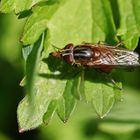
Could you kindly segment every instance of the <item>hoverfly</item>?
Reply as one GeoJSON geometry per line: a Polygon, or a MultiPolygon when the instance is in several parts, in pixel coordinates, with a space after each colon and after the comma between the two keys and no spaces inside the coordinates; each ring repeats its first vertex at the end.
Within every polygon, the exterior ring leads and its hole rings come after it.
{"type": "MultiPolygon", "coordinates": [[[[85,43],[78,45],[75,46],[75,45],[71,43],[67,45],[64,48],[59,50],[55,52],[49,54],[55,57],[61,58],[71,65],[76,65],[86,67],[91,67],[102,71],[106,73],[110,73],[113,69],[120,68],[128,68],[140,66],[139,60],[139,56],[136,52],[132,51],[122,48],[118,47],[123,44],[121,43],[119,43],[115,46],[108,45],[100,43],[95,44],[89,43],[85,43]]],[[[111,80],[114,84],[115,82],[111,80]]]]}

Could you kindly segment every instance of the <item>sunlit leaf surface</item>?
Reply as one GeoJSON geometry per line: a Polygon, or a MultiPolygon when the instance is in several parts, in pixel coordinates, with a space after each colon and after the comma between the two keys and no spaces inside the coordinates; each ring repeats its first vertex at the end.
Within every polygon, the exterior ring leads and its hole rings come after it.
{"type": "Polygon", "coordinates": [[[15,12],[16,13],[20,13],[18,12],[24,11],[29,9],[36,4],[40,2],[46,1],[48,0],[21,0],[23,1],[15,0],[1,0],[0,7],[0,11],[5,12],[3,13],[8,13],[14,10],[15,12]]]}
{"type": "MultiPolygon", "coordinates": [[[[66,122],[69,118],[76,104],[77,99],[85,101],[91,105],[100,118],[104,118],[113,106],[116,100],[121,99],[121,91],[107,79],[107,75],[103,74],[92,69],[85,69],[78,67],[74,67],[67,64],[62,60],[49,56],[49,53],[57,50],[52,47],[53,45],[59,48],[64,48],[65,45],[69,43],[79,44],[83,42],[87,42],[98,43],[100,40],[110,44],[115,44],[121,39],[128,49],[135,49],[138,42],[140,27],[140,20],[139,16],[140,10],[140,2],[137,0],[132,1],[130,0],[126,1],[116,0],[118,1],[104,0],[76,0],[78,1],[73,0],[63,1],[65,0],[53,1],[50,0],[42,2],[44,0],[29,1],[25,0],[21,2],[13,0],[6,1],[2,0],[0,6],[0,10],[3,12],[9,12],[14,10],[17,13],[32,8],[31,13],[26,22],[21,40],[24,45],[31,45],[30,48],[24,48],[24,56],[27,60],[26,75],[26,80],[27,96],[20,102],[18,109],[18,119],[20,131],[21,132],[35,128],[44,122],[47,124],[51,119],[54,113],[56,112],[62,121],[66,122]],[[46,36],[43,40],[43,46],[41,43],[37,44],[39,39],[43,32],[46,32],[46,36]],[[118,9],[116,13],[114,13],[114,9],[118,9]],[[30,55],[28,50],[31,50],[30,55]],[[32,6],[36,4],[33,8],[32,6]]],[[[111,76],[116,79],[116,74],[111,76]]],[[[120,82],[118,78],[116,82],[120,82]]]]}

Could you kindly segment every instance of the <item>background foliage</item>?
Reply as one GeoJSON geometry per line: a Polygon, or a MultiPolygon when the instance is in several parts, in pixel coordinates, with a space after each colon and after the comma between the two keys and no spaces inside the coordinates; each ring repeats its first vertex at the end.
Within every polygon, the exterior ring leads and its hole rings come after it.
{"type": "MultiPolygon", "coordinates": [[[[50,45],[52,44],[62,48],[68,43],[73,42],[74,44],[78,44],[84,41],[97,43],[99,40],[105,41],[110,44],[115,44],[122,39],[125,45],[129,49],[135,49],[138,44],[140,27],[139,23],[139,10],[140,2],[137,0],[133,1],[127,0],[127,2],[119,0],[111,0],[85,1],[77,0],[76,2],[73,0],[66,1],[62,0],[56,1],[52,0],[46,1],[45,0],[29,1],[25,0],[21,2],[15,0],[5,1],[7,0],[2,0],[0,4],[0,10],[5,13],[8,13],[14,11],[20,20],[13,15],[5,15],[1,14],[0,19],[0,51],[1,79],[6,79],[1,82],[1,114],[1,133],[0,135],[1,139],[12,139],[4,135],[7,134],[14,139],[21,138],[25,138],[27,134],[19,135],[13,128],[11,132],[12,125],[18,125],[10,120],[15,119],[14,111],[21,96],[21,88],[17,86],[23,76],[23,63],[21,57],[21,47],[19,41],[20,36],[24,46],[22,50],[25,59],[26,73],[26,78],[21,82],[21,86],[26,84],[26,96],[19,105],[18,110],[18,116],[19,130],[20,132],[37,127],[44,122],[47,125],[54,115],[53,121],[46,127],[40,127],[36,138],[49,139],[70,139],[74,138],[81,139],[110,139],[114,138],[119,139],[132,139],[139,138],[139,124],[140,120],[139,97],[139,69],[132,73],[128,73],[125,71],[114,71],[112,75],[115,80],[123,82],[123,98],[121,92],[114,87],[109,81],[105,80],[104,76],[93,70],[87,70],[84,72],[80,69],[74,68],[64,63],[63,61],[49,57],[47,55],[55,49],[50,45]],[[76,105],[77,107],[71,118],[66,125],[60,123],[56,117],[55,112],[63,122],[67,121],[73,111],[76,105]],[[98,115],[102,118],[112,109],[108,116],[102,120],[98,119],[93,110],[88,107],[90,104],[98,115]],[[80,101],[79,100],[85,101],[89,103],[88,105],[80,101]],[[9,119],[9,114],[13,114],[13,116],[9,119]],[[124,102],[119,102],[121,98],[124,102]],[[112,107],[116,101],[115,107],[112,107]]],[[[30,137],[33,137],[34,132],[30,137]]]]}

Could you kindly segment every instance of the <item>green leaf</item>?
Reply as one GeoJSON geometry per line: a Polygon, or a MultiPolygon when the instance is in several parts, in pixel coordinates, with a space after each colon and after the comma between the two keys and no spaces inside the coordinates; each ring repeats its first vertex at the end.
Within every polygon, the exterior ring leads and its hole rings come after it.
{"type": "Polygon", "coordinates": [[[105,117],[110,110],[114,104],[115,100],[113,92],[113,89],[109,88],[108,87],[108,86],[104,84],[100,84],[100,86],[98,86],[98,91],[93,92],[92,101],[91,101],[96,112],[99,116],[101,118],[105,117]]]}
{"type": "MultiPolygon", "coordinates": [[[[44,51],[48,53],[43,54],[42,58],[43,60],[41,60],[37,63],[38,67],[37,71],[35,75],[32,75],[34,80],[32,81],[33,86],[32,91],[32,96],[26,95],[26,96],[20,103],[18,107],[18,113],[17,111],[18,116],[19,132],[23,132],[28,130],[33,129],[37,127],[43,123],[43,119],[44,114],[48,112],[50,107],[48,109],[48,107],[52,101],[57,100],[59,100],[62,96],[65,90],[66,80],[66,79],[71,76],[69,75],[69,73],[67,78],[66,75],[70,69],[70,68],[73,69],[74,68],[68,65],[64,65],[63,67],[63,64],[59,65],[62,61],[58,60],[52,62],[52,58],[47,56],[50,55],[48,54],[52,51],[51,47],[47,48],[46,46],[47,51],[44,51]],[[47,60],[44,60],[43,58],[47,58],[47,60]],[[61,71],[63,71],[62,73],[61,75],[61,71]],[[65,79],[61,79],[64,78],[65,76],[65,79]]],[[[48,122],[50,118],[51,120],[51,113],[49,113],[50,115],[45,115],[48,116],[48,120],[46,119],[44,119],[44,121],[47,121],[48,122]]],[[[47,34],[46,38],[49,39],[48,34],[47,34]]],[[[70,75],[73,76],[73,72],[72,75],[70,75]]],[[[26,83],[27,85],[27,80],[26,83]]]]}
{"type": "MultiPolygon", "coordinates": [[[[106,20],[101,21],[97,16],[96,15],[94,21],[92,18],[92,9],[90,1],[83,1],[79,0],[75,2],[74,0],[70,0],[65,2],[63,6],[56,5],[37,6],[33,11],[33,15],[29,19],[26,24],[23,37],[25,40],[23,41],[25,44],[32,43],[37,39],[39,35],[46,27],[46,22],[44,22],[45,27],[41,27],[43,24],[37,24],[38,26],[33,25],[41,21],[49,21],[48,27],[50,32],[49,36],[45,42],[49,41],[50,43],[55,45],[61,48],[68,43],[72,42],[75,43],[80,43],[84,41],[91,42],[92,40],[92,25],[93,27],[92,21],[96,22],[96,17],[98,22],[99,21],[103,23],[98,27],[97,23],[93,29],[100,29],[99,35],[104,34],[112,34],[112,29],[114,26],[110,20],[109,21],[105,18],[106,16],[103,11],[101,16],[106,20]],[[59,7],[58,11],[55,9],[59,7]],[[52,15],[55,11],[55,13],[52,17],[52,15]],[[105,30],[100,30],[103,28],[105,30]],[[45,13],[48,11],[48,14],[45,13]],[[33,31],[32,29],[33,26],[33,31]],[[29,31],[29,36],[28,34],[29,31]]],[[[27,130],[31,128],[37,127],[38,125],[42,123],[42,119],[43,115],[47,110],[49,102],[54,99],[59,100],[57,111],[61,119],[65,122],[69,117],[75,105],[75,100],[70,90],[74,89],[70,79],[70,78],[74,77],[78,70],[72,66],[68,65],[61,60],[49,57],[43,64],[37,64],[41,66],[39,71],[43,69],[43,72],[39,72],[40,76],[36,78],[33,84],[34,86],[33,90],[34,100],[36,103],[34,108],[37,109],[40,105],[44,107],[41,111],[40,109],[39,112],[35,111],[33,115],[29,115],[31,114],[28,110],[29,106],[24,106],[26,107],[22,109],[24,103],[29,101],[25,101],[19,105],[18,113],[20,125],[21,130],[27,130]],[[22,120],[23,116],[22,112],[26,112],[27,116],[22,120]],[[34,118],[32,119],[35,114],[38,119],[35,124],[34,118]],[[43,97],[46,102],[42,105],[43,97]],[[50,99],[49,94],[52,94],[50,99]]],[[[48,57],[49,52],[55,51],[47,45],[47,46],[44,52],[45,57],[48,57]]],[[[110,10],[108,3],[105,10],[110,10]]],[[[95,83],[95,87],[98,91],[98,84],[95,83]]],[[[100,8],[101,10],[102,0],[98,3],[100,4],[100,8]]],[[[111,12],[108,12],[107,16],[112,15],[111,12]]],[[[75,89],[81,88],[80,87],[76,87],[75,89]]],[[[109,86],[110,90],[113,88],[109,86]]],[[[92,86],[92,92],[94,89],[92,86]]],[[[98,36],[99,41],[100,36],[98,36]]],[[[78,86],[79,84],[74,85],[78,86]]],[[[113,90],[112,91],[114,94],[113,90]]]]}
{"type": "MultiPolygon", "coordinates": [[[[45,39],[45,46],[43,52],[43,60],[38,61],[37,67],[39,67],[36,72],[40,75],[34,75],[34,67],[30,72],[28,69],[28,74],[33,72],[32,76],[34,80],[28,80],[29,83],[28,86],[33,85],[32,91],[34,100],[34,105],[29,105],[31,104],[28,99],[30,97],[26,97],[20,104],[18,110],[18,117],[19,123],[21,130],[25,131],[38,126],[43,122],[43,117],[46,112],[46,120],[47,122],[52,118],[55,108],[49,106],[51,102],[55,100],[58,102],[57,107],[57,113],[61,119],[65,122],[69,118],[74,107],[76,102],[75,98],[85,100],[91,103],[95,110],[98,115],[102,118],[108,113],[114,104],[116,99],[121,99],[121,92],[116,89],[101,73],[95,72],[92,68],[91,70],[85,69],[85,76],[80,77],[81,68],[75,68],[67,64],[62,60],[49,56],[50,51],[51,52],[56,50],[49,45],[52,44],[58,47],[58,48],[62,48],[68,43],[80,44],[82,41],[96,43],[99,41],[105,41],[109,43],[113,43],[117,40],[115,23],[114,22],[113,15],[110,2],[109,0],[94,0],[88,1],[76,0],[70,0],[63,3],[64,2],[50,4],[48,3],[41,5],[35,6],[33,9],[33,14],[29,18],[25,26],[23,35],[22,40],[24,44],[32,44],[36,42],[43,31],[46,29],[49,31],[49,39],[47,36],[45,39]]],[[[30,65],[33,65],[30,60],[30,65]]]]}
{"type": "Polygon", "coordinates": [[[57,101],[51,101],[51,102],[48,107],[47,111],[44,115],[43,118],[43,122],[47,125],[49,123],[53,116],[56,110],[57,106],[57,101]]]}
{"type": "Polygon", "coordinates": [[[101,118],[105,117],[110,110],[113,106],[115,102],[116,94],[119,99],[121,98],[121,91],[115,87],[113,86],[116,86],[110,83],[107,82],[111,82],[106,80],[105,79],[105,75],[100,74],[102,73],[89,71],[87,72],[86,73],[86,78],[88,79],[85,79],[85,93],[86,101],[92,103],[94,109],[99,116],[101,118]]]}
{"type": "Polygon", "coordinates": [[[34,83],[35,78],[38,73],[37,73],[39,65],[38,64],[40,60],[41,54],[43,48],[44,38],[45,34],[44,36],[44,33],[37,43],[33,46],[32,45],[32,49],[29,55],[27,54],[28,56],[26,66],[26,90],[28,94],[32,95],[34,83]]]}
{"type": "Polygon", "coordinates": [[[71,43],[78,44],[84,41],[89,42],[93,41],[92,40],[92,14],[91,12],[92,10],[90,1],[86,1],[76,0],[78,1],[72,0],[68,0],[70,1],[66,1],[63,6],[60,7],[51,19],[48,27],[50,31],[50,36],[51,36],[50,40],[51,44],[52,44],[60,48],[63,48],[66,44],[71,43]]]}
{"type": "Polygon", "coordinates": [[[20,13],[18,12],[24,11],[29,9],[36,4],[40,2],[46,1],[48,0],[21,0],[23,1],[15,0],[1,0],[0,5],[0,11],[5,12],[3,13],[8,13],[14,10],[15,12],[16,13],[20,13]]]}
{"type": "Polygon", "coordinates": [[[35,45],[28,45],[30,46],[26,46],[22,48],[22,52],[24,60],[26,61],[34,46],[35,45]]]}
{"type": "Polygon", "coordinates": [[[48,4],[44,5],[36,6],[33,10],[33,14],[31,15],[26,23],[22,39],[21,39],[25,45],[34,43],[45,29],[48,28],[50,29],[51,36],[54,36],[51,40],[52,44],[58,46],[62,45],[63,46],[67,43],[73,42],[74,43],[80,43],[86,40],[86,42],[95,42],[107,40],[108,42],[112,42],[115,38],[115,31],[116,31],[112,16],[111,8],[110,4],[108,0],[104,1],[100,0],[98,2],[94,1],[90,2],[90,1],[81,2],[81,0],[79,0],[76,2],[72,0],[65,2],[62,1],[59,3],[48,4]],[[92,6],[96,5],[98,4],[98,8],[92,8],[92,6]],[[62,27],[63,29],[63,34],[60,34],[62,27]],[[100,11],[100,15],[96,16],[99,10],[100,11]],[[59,39],[60,44],[57,44],[57,43],[59,39]],[[112,41],[110,41],[110,38],[112,38],[112,41]],[[74,10],[71,10],[71,6],[72,8],[74,10]],[[77,8],[79,9],[77,12],[77,8]],[[64,6],[61,5],[64,4],[64,6]]]}
{"type": "Polygon", "coordinates": [[[78,100],[82,100],[84,97],[84,71],[81,72],[75,76],[74,81],[73,79],[72,93],[78,100]]]}
{"type": "Polygon", "coordinates": [[[53,3],[49,2],[43,5],[40,5],[33,8],[33,13],[28,19],[26,23],[24,28],[23,37],[22,36],[21,41],[25,44],[23,45],[32,44],[37,40],[44,30],[48,27],[48,23],[49,21],[60,6],[60,4],[63,2],[59,3],[53,3]]]}
{"type": "Polygon", "coordinates": [[[73,96],[71,92],[72,86],[72,81],[68,80],[66,84],[65,90],[63,94],[63,97],[58,100],[57,113],[60,118],[63,122],[67,122],[67,121],[69,118],[76,104],[76,100],[73,96]]]}
{"type": "Polygon", "coordinates": [[[116,41],[116,35],[115,37],[116,31],[115,24],[113,19],[113,15],[110,2],[109,0],[91,0],[91,5],[92,21],[92,41],[94,42],[105,41],[109,43],[113,43],[114,41],[115,39],[116,41]]]}
{"type": "Polygon", "coordinates": [[[139,17],[140,9],[140,1],[138,0],[127,0],[127,3],[126,1],[118,0],[118,5],[120,16],[120,26],[117,33],[118,36],[121,36],[121,38],[128,49],[135,49],[138,43],[139,38],[140,34],[140,15],[139,17]]]}
{"type": "MultiPolygon", "coordinates": [[[[45,78],[45,76],[41,75],[43,76],[37,75],[39,76],[36,76],[34,83],[33,93],[31,97],[33,98],[33,101],[29,100],[29,96],[27,94],[26,96],[20,103],[18,107],[18,115],[19,131],[22,132],[32,129],[36,128],[37,127],[43,123],[43,117],[44,115],[47,111],[49,105],[52,100],[58,100],[62,95],[64,91],[66,81],[64,80],[54,79],[54,78],[50,76],[50,78],[45,78]]],[[[39,68],[38,73],[42,74],[43,72],[44,74],[45,75],[52,75],[52,73],[49,69],[47,64],[41,61],[42,62],[39,62],[40,67],[39,68]]],[[[56,76],[57,78],[57,75],[56,76]]]]}
{"type": "Polygon", "coordinates": [[[117,102],[113,109],[112,108],[112,112],[108,115],[109,116],[105,118],[106,121],[110,121],[113,122],[113,121],[117,123],[120,122],[128,123],[132,124],[132,123],[136,124],[140,124],[140,111],[139,104],[140,106],[139,97],[140,99],[139,89],[133,88],[135,87],[130,87],[126,86],[124,89],[123,101],[121,102],[117,102]]]}
{"type": "Polygon", "coordinates": [[[6,0],[1,0],[0,5],[0,11],[4,12],[5,13],[12,12],[10,11],[14,10],[15,5],[14,4],[14,0],[8,0],[10,1],[6,0]]]}

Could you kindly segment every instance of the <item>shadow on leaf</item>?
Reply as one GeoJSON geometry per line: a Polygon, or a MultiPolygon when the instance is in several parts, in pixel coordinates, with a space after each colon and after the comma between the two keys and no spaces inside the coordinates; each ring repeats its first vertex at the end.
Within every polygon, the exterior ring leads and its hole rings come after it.
{"type": "Polygon", "coordinates": [[[79,67],[72,65],[68,64],[64,61],[61,59],[50,56],[47,58],[43,59],[43,62],[47,64],[50,72],[52,73],[41,73],[39,74],[41,77],[53,79],[67,80],[74,79],[76,76],[77,75],[83,72],[84,72],[84,80],[85,80],[95,83],[101,83],[107,85],[111,87],[115,87],[111,84],[111,81],[107,79],[107,77],[111,77],[113,76],[112,80],[114,77],[115,79],[115,81],[120,81],[120,78],[117,79],[118,75],[116,71],[112,74],[110,75],[109,73],[109,75],[100,71],[97,70],[93,68],[87,68],[79,67]]]}

